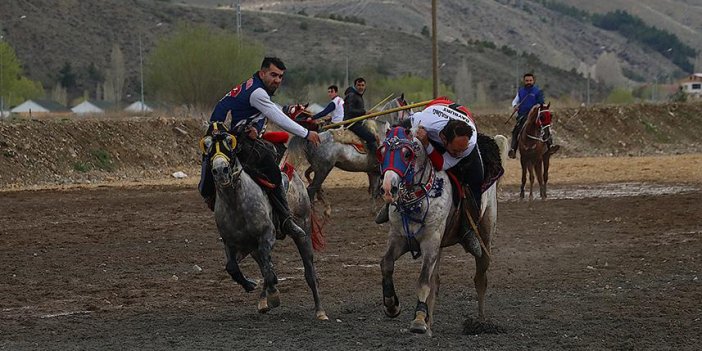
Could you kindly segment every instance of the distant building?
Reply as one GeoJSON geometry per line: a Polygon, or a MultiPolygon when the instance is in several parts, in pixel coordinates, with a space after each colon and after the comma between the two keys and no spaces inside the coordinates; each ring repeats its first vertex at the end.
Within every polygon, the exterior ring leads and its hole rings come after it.
{"type": "Polygon", "coordinates": [[[96,101],[86,100],[75,106],[71,108],[71,112],[72,111],[77,114],[102,114],[106,112],[111,109],[114,105],[112,103],[104,101],[96,101]]]}
{"type": "Polygon", "coordinates": [[[702,73],[695,73],[680,81],[680,86],[683,92],[687,94],[688,96],[696,98],[702,98],[702,73]]]}
{"type": "Polygon", "coordinates": [[[55,101],[45,100],[32,100],[30,99],[10,110],[13,113],[24,114],[47,113],[70,113],[71,110],[55,101]]]}
{"type": "Polygon", "coordinates": [[[148,112],[152,112],[154,108],[152,108],[153,104],[145,102],[144,102],[143,106],[141,101],[136,101],[125,108],[124,110],[128,112],[137,113],[148,112]]]}

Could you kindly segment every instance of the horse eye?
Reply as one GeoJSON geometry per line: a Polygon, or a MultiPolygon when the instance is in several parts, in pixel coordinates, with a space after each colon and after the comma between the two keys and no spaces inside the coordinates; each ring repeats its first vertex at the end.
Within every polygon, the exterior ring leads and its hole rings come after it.
{"type": "Polygon", "coordinates": [[[404,159],[407,161],[409,161],[411,160],[413,156],[413,152],[412,151],[408,149],[404,149],[403,152],[404,159]]]}

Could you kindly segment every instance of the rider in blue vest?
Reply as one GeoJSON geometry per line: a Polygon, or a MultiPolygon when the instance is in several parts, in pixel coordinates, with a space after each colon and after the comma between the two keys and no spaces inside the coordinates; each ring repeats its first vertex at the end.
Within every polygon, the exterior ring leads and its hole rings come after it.
{"type": "MultiPolygon", "coordinates": [[[[526,73],[523,77],[524,86],[519,89],[516,96],[512,102],[512,106],[515,110],[517,114],[516,119],[517,122],[512,132],[511,147],[508,154],[509,158],[516,158],[516,150],[518,146],[518,136],[526,120],[526,118],[530,110],[537,104],[545,104],[543,91],[535,84],[535,76],[531,73],[526,73]]],[[[547,145],[549,148],[549,153],[555,153],[559,147],[558,145],[552,146],[552,140],[550,137],[547,141],[547,145]]]]}
{"type": "MultiPolygon", "coordinates": [[[[279,219],[281,232],[293,235],[305,235],[304,231],[292,220],[285,193],[281,186],[282,180],[280,170],[275,158],[275,148],[270,148],[266,142],[258,142],[267,118],[289,133],[305,138],[315,145],[319,145],[320,139],[316,132],[308,130],[291,120],[271,101],[271,97],[280,85],[286,68],[282,61],[275,57],[265,57],[261,65],[261,69],[250,78],[235,87],[222,98],[215,107],[209,122],[224,122],[228,114],[231,113],[231,126],[229,131],[238,138],[237,151],[246,156],[239,159],[247,173],[274,185],[268,193],[269,200],[279,219]]],[[[214,210],[215,197],[216,193],[208,156],[203,156],[199,191],[210,209],[214,210]]]]}

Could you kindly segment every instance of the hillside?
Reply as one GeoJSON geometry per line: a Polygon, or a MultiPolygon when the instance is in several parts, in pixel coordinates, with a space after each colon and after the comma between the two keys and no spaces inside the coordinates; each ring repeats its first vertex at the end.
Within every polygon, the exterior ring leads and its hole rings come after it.
{"type": "MultiPolygon", "coordinates": [[[[466,1],[458,0],[438,1],[439,33],[443,41],[468,43],[472,40],[481,40],[495,43],[498,47],[503,45],[535,55],[548,64],[566,70],[576,69],[582,72],[592,68],[603,53],[614,53],[623,68],[644,77],[665,72],[672,73],[680,70],[665,57],[641,47],[619,34],[602,30],[589,23],[581,22],[548,8],[538,1],[521,0],[466,1]]],[[[421,0],[391,1],[371,0],[351,2],[336,0],[275,1],[271,0],[243,1],[243,8],[290,13],[304,12],[313,15],[340,14],[364,19],[369,26],[418,34],[424,26],[431,27],[431,2],[421,0]]],[[[593,12],[597,9],[615,9],[642,8],[646,6],[635,0],[623,0],[613,1],[597,0],[593,1],[563,1],[571,5],[593,12]]],[[[690,22],[689,18],[700,18],[685,14],[689,6],[686,0],[673,0],[662,2],[651,1],[660,11],[664,11],[672,22],[679,23],[676,16],[681,16],[680,22],[690,22]]],[[[699,47],[699,37],[687,35],[687,43],[699,47]]],[[[650,23],[666,30],[672,26],[660,26],[661,19],[650,23]]],[[[202,0],[186,0],[186,2],[205,4],[202,0]]]]}
{"type": "MultiPolygon", "coordinates": [[[[127,181],[144,182],[150,179],[170,177],[173,172],[184,171],[193,178],[198,176],[200,159],[197,144],[203,132],[202,121],[195,119],[160,118],[80,120],[61,119],[39,120],[12,120],[0,121],[0,189],[37,184],[67,184],[103,181],[127,181]]],[[[625,107],[611,106],[575,109],[554,108],[554,134],[557,142],[563,146],[557,157],[651,155],[702,152],[699,136],[702,132],[702,103],[688,104],[635,105],[625,107]]],[[[512,125],[503,124],[508,115],[477,115],[476,119],[482,133],[508,135],[512,125]]]]}
{"type": "MultiPolygon", "coordinates": [[[[5,38],[16,50],[30,77],[41,81],[48,90],[55,85],[57,73],[65,63],[70,62],[80,81],[92,63],[104,74],[113,44],[119,45],[124,53],[128,72],[125,100],[134,100],[138,90],[139,42],[141,37],[146,56],[156,40],[173,32],[179,22],[202,23],[235,32],[235,23],[233,10],[190,6],[155,0],[105,0],[98,2],[79,0],[47,0],[21,1],[0,2],[0,19],[5,38]]],[[[426,7],[419,12],[412,1],[392,9],[392,14],[375,10],[376,1],[364,1],[366,12],[357,13],[367,17],[369,26],[298,15],[262,11],[257,2],[245,2],[242,28],[244,36],[263,42],[269,53],[284,57],[292,68],[312,70],[320,65],[343,71],[348,54],[351,76],[369,67],[393,74],[411,73],[426,77],[430,75],[430,41],[418,32],[426,18],[426,7]],[[413,31],[399,25],[392,28],[370,23],[383,18],[390,24],[392,19],[413,24],[413,31]]],[[[571,96],[577,100],[584,99],[586,82],[580,75],[548,65],[563,67],[559,54],[543,56],[540,63],[532,57],[515,54],[511,47],[521,50],[520,43],[532,43],[536,38],[520,38],[515,29],[521,26],[517,20],[523,17],[496,1],[469,3],[476,8],[458,8],[459,2],[443,1],[442,16],[464,13],[460,22],[442,17],[442,23],[457,23],[440,29],[449,36],[454,30],[476,28],[472,33],[491,33],[489,37],[464,34],[452,40],[448,37],[440,45],[441,62],[446,64],[441,72],[442,81],[452,86],[464,59],[474,91],[479,83],[491,101],[501,101],[512,97],[517,78],[525,71],[534,69],[539,75],[539,82],[550,96],[571,96]],[[507,45],[505,50],[491,48],[485,43],[476,43],[470,38],[490,40],[500,45],[507,45]],[[497,14],[509,14],[516,22],[503,28],[497,14]]],[[[550,51],[549,47],[567,47],[577,40],[566,38],[543,40],[532,51],[538,53],[550,51]]],[[[666,60],[636,54],[636,48],[631,48],[628,55],[643,67],[655,67],[666,60]]],[[[607,34],[584,28],[582,35],[586,44],[609,40],[607,34]]],[[[94,91],[94,86],[83,82],[79,90],[94,91]]],[[[569,30],[549,29],[555,35],[569,30]]],[[[603,88],[593,85],[593,90],[602,92],[603,88]]],[[[536,25],[541,21],[529,18],[536,25]]]]}
{"type": "MultiPolygon", "coordinates": [[[[597,1],[559,0],[557,1],[595,13],[602,13],[617,10],[625,10],[634,15],[638,16],[651,25],[668,31],[676,35],[682,40],[693,47],[698,49],[702,47],[702,12],[702,2],[695,0],[669,0],[665,1],[655,0],[617,0],[597,1]]],[[[698,66],[698,70],[702,70],[702,67],[698,66]]]]}

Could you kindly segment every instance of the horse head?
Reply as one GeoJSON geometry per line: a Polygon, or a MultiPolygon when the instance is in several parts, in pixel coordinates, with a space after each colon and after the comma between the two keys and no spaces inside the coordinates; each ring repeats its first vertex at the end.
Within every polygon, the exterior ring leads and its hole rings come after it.
{"type": "Polygon", "coordinates": [[[406,191],[410,190],[421,183],[425,177],[425,171],[428,167],[431,172],[431,165],[427,165],[427,158],[424,149],[419,141],[414,137],[409,129],[398,126],[390,129],[387,133],[386,138],[381,147],[377,150],[377,155],[381,170],[383,197],[386,203],[397,203],[405,195],[406,191]]]}
{"type": "Polygon", "coordinates": [[[235,151],[237,143],[236,137],[229,132],[223,123],[215,122],[209,127],[205,137],[201,138],[200,145],[202,153],[207,156],[211,164],[212,174],[216,185],[227,186],[238,180],[242,172],[243,168],[236,155],[235,151]]]}
{"type": "Polygon", "coordinates": [[[538,110],[536,121],[537,126],[541,127],[541,140],[548,140],[550,137],[550,131],[552,119],[552,114],[550,110],[550,103],[546,105],[539,105],[538,110]]]}
{"type": "Polygon", "coordinates": [[[294,121],[306,128],[310,130],[316,131],[320,128],[314,121],[309,118],[313,116],[313,113],[307,109],[309,103],[303,104],[295,103],[297,104],[292,104],[283,106],[282,111],[290,118],[294,121]]]}
{"type": "MultiPolygon", "coordinates": [[[[378,117],[376,120],[383,122],[386,122],[390,125],[396,125],[400,123],[408,117],[412,113],[408,110],[403,110],[394,112],[378,117]]],[[[407,101],[405,99],[403,92],[399,97],[393,99],[384,104],[380,110],[383,111],[396,108],[401,107],[408,105],[407,101]]]]}
{"type": "Polygon", "coordinates": [[[550,103],[546,105],[542,104],[534,106],[529,113],[524,128],[527,133],[525,134],[528,138],[543,142],[550,138],[550,131],[552,120],[552,114],[550,110],[550,103]]]}

